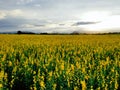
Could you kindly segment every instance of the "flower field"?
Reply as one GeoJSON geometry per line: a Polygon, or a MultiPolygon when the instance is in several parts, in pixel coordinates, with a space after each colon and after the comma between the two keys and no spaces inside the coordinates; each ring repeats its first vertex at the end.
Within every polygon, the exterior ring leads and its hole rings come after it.
{"type": "Polygon", "coordinates": [[[120,35],[2,35],[1,33],[0,38],[0,90],[120,90],[120,35]]]}

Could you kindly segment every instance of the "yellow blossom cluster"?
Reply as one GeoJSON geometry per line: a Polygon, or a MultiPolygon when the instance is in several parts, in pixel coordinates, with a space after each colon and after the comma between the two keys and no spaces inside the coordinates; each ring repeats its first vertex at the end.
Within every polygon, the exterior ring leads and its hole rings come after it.
{"type": "Polygon", "coordinates": [[[120,89],[120,35],[6,35],[2,35],[1,33],[0,38],[0,90],[19,90],[17,89],[26,90],[116,90],[120,89]]]}

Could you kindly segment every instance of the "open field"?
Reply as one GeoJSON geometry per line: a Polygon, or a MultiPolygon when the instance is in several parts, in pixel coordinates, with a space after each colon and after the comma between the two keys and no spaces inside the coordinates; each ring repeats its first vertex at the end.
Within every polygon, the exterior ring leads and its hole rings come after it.
{"type": "Polygon", "coordinates": [[[120,90],[120,35],[2,35],[1,33],[0,38],[0,90],[94,90],[120,90]]]}

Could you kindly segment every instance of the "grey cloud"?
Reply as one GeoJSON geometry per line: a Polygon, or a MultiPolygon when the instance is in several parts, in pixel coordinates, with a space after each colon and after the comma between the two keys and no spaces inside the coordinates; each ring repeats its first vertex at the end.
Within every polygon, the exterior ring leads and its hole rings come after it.
{"type": "Polygon", "coordinates": [[[59,26],[65,26],[65,24],[59,24],[59,26]]]}
{"type": "Polygon", "coordinates": [[[47,23],[48,22],[44,20],[30,19],[21,18],[15,17],[11,17],[9,16],[4,19],[1,19],[0,22],[0,32],[2,32],[6,30],[6,31],[10,30],[8,31],[12,30],[11,31],[23,30],[27,30],[27,28],[30,29],[32,29],[36,27],[38,28],[41,27],[39,28],[44,28],[47,23]]]}
{"type": "Polygon", "coordinates": [[[37,24],[33,26],[40,27],[45,27],[45,25],[39,24],[40,25],[37,24]]]}
{"type": "Polygon", "coordinates": [[[18,27],[22,24],[26,22],[27,21],[22,22],[24,21],[22,19],[14,18],[6,18],[1,20],[0,21],[0,32],[11,31],[16,31],[22,29],[22,28],[18,27]]]}
{"type": "Polygon", "coordinates": [[[33,28],[44,28],[46,26],[44,25],[40,24],[42,25],[35,24],[25,23],[27,24],[23,24],[18,27],[23,28],[30,28],[28,29],[33,28]]]}
{"type": "Polygon", "coordinates": [[[98,22],[88,22],[80,21],[82,22],[77,22],[71,25],[73,26],[86,25],[100,23],[98,22]]]}

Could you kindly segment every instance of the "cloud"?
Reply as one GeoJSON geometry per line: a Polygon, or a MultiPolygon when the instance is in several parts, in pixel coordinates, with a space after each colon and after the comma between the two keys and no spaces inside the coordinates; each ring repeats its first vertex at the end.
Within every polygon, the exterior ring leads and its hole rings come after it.
{"type": "Polygon", "coordinates": [[[36,28],[45,27],[45,25],[40,24],[42,25],[36,24],[23,24],[18,27],[25,28],[36,28]]]}
{"type": "Polygon", "coordinates": [[[12,10],[0,10],[0,19],[8,18],[9,16],[9,18],[16,17],[24,17],[26,13],[24,12],[20,9],[14,9],[12,10]]]}
{"type": "Polygon", "coordinates": [[[41,25],[43,24],[39,25],[37,24],[34,26],[39,27],[45,27],[47,25],[41,25]]]}
{"type": "Polygon", "coordinates": [[[22,28],[35,28],[35,25],[29,24],[24,24],[19,26],[22,28]]]}
{"type": "Polygon", "coordinates": [[[73,26],[86,25],[99,23],[100,22],[87,22],[81,21],[83,22],[77,22],[71,25],[73,26]]]}
{"type": "Polygon", "coordinates": [[[119,22],[120,21],[116,22],[119,17],[115,20],[116,15],[111,21],[111,19],[104,21],[108,15],[110,11],[110,15],[114,13],[119,14],[120,12],[119,0],[116,1],[112,0],[110,2],[102,0],[98,1],[92,0],[55,0],[57,1],[53,0],[0,0],[0,28],[12,29],[16,30],[21,29],[27,30],[25,29],[32,30],[38,29],[36,30],[57,31],[74,31],[78,30],[82,27],[83,28],[92,29],[100,29],[100,27],[109,28],[107,27],[113,28],[120,27],[119,22]]]}
{"type": "Polygon", "coordinates": [[[41,5],[40,4],[36,4],[33,6],[37,7],[41,7],[41,5]]]}
{"type": "Polygon", "coordinates": [[[8,15],[12,16],[13,17],[24,16],[24,12],[23,11],[19,9],[15,9],[15,10],[8,11],[8,15]]]}
{"type": "Polygon", "coordinates": [[[2,12],[0,12],[0,19],[4,19],[6,17],[6,13],[2,12]]]}
{"type": "Polygon", "coordinates": [[[54,28],[60,26],[57,24],[51,23],[53,24],[47,24],[46,27],[50,28],[54,28]]]}
{"type": "Polygon", "coordinates": [[[59,24],[59,26],[65,26],[65,24],[59,24]]]}
{"type": "Polygon", "coordinates": [[[117,29],[119,32],[120,30],[120,15],[113,15],[108,17],[103,21],[102,22],[95,24],[87,25],[83,28],[85,28],[89,31],[111,31],[112,30],[113,31],[117,29]]]}
{"type": "Polygon", "coordinates": [[[33,2],[33,0],[19,0],[19,2],[18,0],[16,4],[20,5],[21,4],[25,4],[33,2]]]}
{"type": "Polygon", "coordinates": [[[7,28],[7,29],[11,28],[15,28],[15,30],[18,26],[27,22],[25,19],[13,18],[12,17],[10,18],[6,17],[8,18],[2,19],[0,21],[0,28],[7,28]]]}
{"type": "Polygon", "coordinates": [[[39,16],[39,12],[34,12],[34,10],[27,10],[17,9],[14,9],[10,10],[0,10],[0,19],[7,18],[15,18],[28,19],[40,19],[38,18],[39,16]]]}

